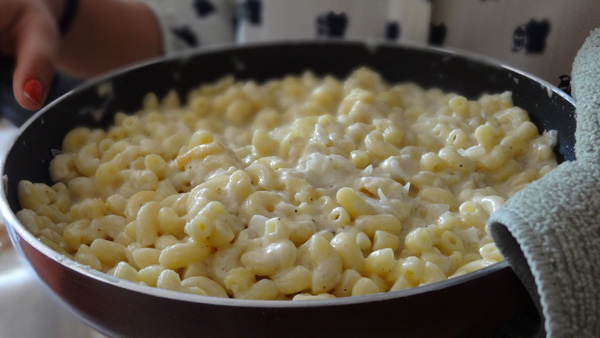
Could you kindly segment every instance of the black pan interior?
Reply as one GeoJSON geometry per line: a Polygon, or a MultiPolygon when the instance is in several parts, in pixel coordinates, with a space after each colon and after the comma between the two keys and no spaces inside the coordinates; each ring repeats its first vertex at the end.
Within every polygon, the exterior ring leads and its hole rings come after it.
{"type": "Polygon", "coordinates": [[[309,42],[240,47],[198,52],[171,58],[121,72],[116,75],[79,89],[45,109],[22,133],[9,153],[5,164],[4,173],[8,178],[6,189],[8,201],[13,211],[20,210],[17,195],[17,184],[21,180],[50,183],[48,166],[56,150],[60,149],[63,137],[71,129],[77,126],[106,127],[117,111],[134,112],[140,108],[144,96],[151,91],[162,97],[173,88],[184,98],[190,89],[203,83],[214,81],[230,73],[240,79],[261,81],[290,74],[299,74],[308,69],[319,75],[332,75],[342,78],[360,66],[367,66],[381,73],[388,82],[412,81],[426,88],[436,87],[446,91],[457,92],[473,100],[484,93],[496,93],[508,90],[513,92],[514,103],[528,111],[533,122],[541,129],[554,129],[558,131],[559,142],[556,153],[560,161],[574,160],[575,107],[567,100],[547,87],[526,76],[486,61],[479,62],[448,52],[393,45],[370,46],[360,43],[338,42],[309,42]]]}

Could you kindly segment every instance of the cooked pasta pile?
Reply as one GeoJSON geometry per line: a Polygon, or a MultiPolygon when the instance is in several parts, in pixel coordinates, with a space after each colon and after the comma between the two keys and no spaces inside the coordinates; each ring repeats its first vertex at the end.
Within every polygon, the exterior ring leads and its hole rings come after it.
{"type": "Polygon", "coordinates": [[[140,111],[133,115],[117,114],[109,130],[77,128],[65,135],[62,152],[49,165],[53,186],[25,181],[19,183],[19,197],[22,208],[17,217],[43,243],[85,265],[123,279],[155,287],[207,296],[276,300],[299,300],[362,295],[421,286],[470,272],[502,260],[485,226],[489,216],[510,196],[555,167],[556,131],[540,134],[523,109],[513,106],[510,93],[486,95],[475,101],[435,89],[425,90],[413,84],[389,85],[375,72],[362,68],[341,81],[331,77],[318,78],[309,72],[261,83],[235,81],[232,77],[192,90],[183,106],[173,91],[160,102],[154,94],[148,94],[140,111]]]}

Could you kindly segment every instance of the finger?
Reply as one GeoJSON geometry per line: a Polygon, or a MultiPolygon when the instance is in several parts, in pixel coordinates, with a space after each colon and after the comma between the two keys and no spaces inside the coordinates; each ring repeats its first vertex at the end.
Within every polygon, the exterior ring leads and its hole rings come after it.
{"type": "Polygon", "coordinates": [[[16,67],[13,79],[13,91],[17,102],[27,109],[32,110],[36,110],[41,108],[45,100],[54,74],[57,55],[58,34],[50,18],[45,17],[44,13],[37,13],[24,16],[17,25],[15,34],[16,67]]]}

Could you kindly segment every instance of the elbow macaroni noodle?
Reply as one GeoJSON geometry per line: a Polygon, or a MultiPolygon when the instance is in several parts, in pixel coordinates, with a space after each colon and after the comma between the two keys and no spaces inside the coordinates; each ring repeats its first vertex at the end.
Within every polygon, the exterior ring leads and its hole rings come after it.
{"type": "Polygon", "coordinates": [[[247,299],[300,300],[362,295],[419,286],[471,272],[503,259],[485,226],[489,216],[510,196],[557,166],[552,150],[556,142],[556,131],[539,134],[523,109],[513,106],[510,93],[486,95],[475,101],[436,89],[424,90],[413,84],[387,85],[378,74],[363,67],[342,81],[330,77],[318,78],[309,72],[263,83],[236,82],[230,77],[191,91],[184,106],[173,91],[160,102],[154,94],[147,94],[141,111],[134,115],[118,114],[109,130],[75,128],[64,137],[63,152],[51,160],[50,171],[54,186],[24,181],[19,183],[20,220],[41,242],[81,263],[114,276],[154,287],[201,295],[247,299]]]}

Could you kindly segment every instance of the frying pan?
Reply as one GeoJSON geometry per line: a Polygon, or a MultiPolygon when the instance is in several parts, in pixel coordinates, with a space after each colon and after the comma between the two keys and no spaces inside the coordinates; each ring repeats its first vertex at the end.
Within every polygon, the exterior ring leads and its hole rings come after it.
{"type": "Polygon", "coordinates": [[[428,47],[339,41],[316,41],[223,47],[183,53],[122,70],[84,85],[54,101],[26,122],[2,165],[3,184],[0,196],[0,208],[8,226],[12,242],[32,266],[45,286],[84,321],[105,334],[112,336],[282,337],[331,336],[357,337],[376,336],[437,337],[478,336],[520,319],[523,314],[536,313],[530,297],[507,263],[501,262],[469,274],[413,289],[355,297],[300,302],[223,299],[198,296],[157,289],[114,278],[81,265],[55,252],[41,243],[19,223],[15,215],[20,208],[17,196],[17,185],[20,180],[50,183],[48,165],[65,134],[76,126],[107,127],[116,111],[133,112],[140,108],[143,96],[151,91],[162,97],[173,88],[183,97],[193,87],[216,80],[230,73],[239,79],[261,81],[290,74],[298,74],[308,69],[319,75],[329,74],[342,78],[361,65],[379,71],[388,82],[413,81],[426,88],[435,87],[474,99],[484,93],[513,92],[514,103],[528,111],[533,122],[541,129],[558,130],[558,145],[555,150],[559,161],[574,160],[575,105],[572,99],[560,90],[541,80],[482,57],[428,47]]]}

